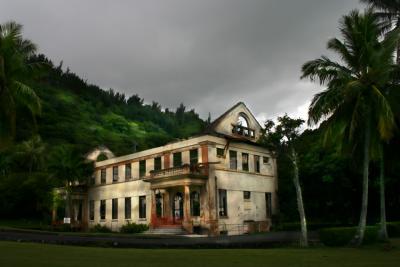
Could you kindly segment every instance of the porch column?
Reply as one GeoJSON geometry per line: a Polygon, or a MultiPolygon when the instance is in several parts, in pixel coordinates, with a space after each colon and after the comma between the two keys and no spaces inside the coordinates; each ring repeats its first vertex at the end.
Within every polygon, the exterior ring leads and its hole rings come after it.
{"type": "Polygon", "coordinates": [[[157,222],[156,205],[156,197],[155,190],[151,190],[151,215],[150,222],[151,228],[154,228],[156,226],[157,222]]]}
{"type": "Polygon", "coordinates": [[[190,233],[194,232],[193,231],[193,226],[191,221],[190,210],[190,187],[187,185],[185,185],[184,188],[184,215],[183,226],[186,231],[190,233]]]}
{"type": "Polygon", "coordinates": [[[171,201],[170,200],[170,193],[168,189],[166,189],[164,194],[163,195],[163,207],[164,211],[163,216],[165,218],[167,218],[167,220],[171,220],[172,221],[171,201]]]}

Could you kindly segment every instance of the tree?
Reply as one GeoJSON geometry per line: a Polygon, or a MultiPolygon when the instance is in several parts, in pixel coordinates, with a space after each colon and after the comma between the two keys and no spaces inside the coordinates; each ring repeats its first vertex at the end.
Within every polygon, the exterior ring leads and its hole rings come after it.
{"type": "Polygon", "coordinates": [[[29,62],[30,57],[34,55],[37,47],[30,41],[23,38],[21,33],[22,29],[22,25],[13,22],[10,22],[0,25],[0,122],[0,150],[8,145],[14,138],[16,130],[16,113],[17,105],[25,106],[31,112],[33,116],[40,114],[41,108],[40,101],[33,89],[23,82],[28,78],[32,76],[41,65],[39,62],[29,62]]]}
{"type": "Polygon", "coordinates": [[[383,28],[377,15],[373,13],[373,9],[367,9],[363,15],[357,9],[343,17],[340,23],[340,29],[343,40],[335,38],[328,41],[328,48],[340,56],[341,62],[335,62],[324,56],[318,59],[305,63],[302,68],[302,78],[309,78],[313,81],[319,80],[320,84],[328,86],[326,90],[315,95],[309,108],[309,115],[308,124],[313,125],[325,120],[327,125],[325,140],[330,138],[339,139],[342,145],[351,147],[351,151],[362,151],[363,156],[362,202],[359,223],[356,234],[353,240],[355,245],[360,245],[363,241],[366,224],[368,201],[368,190],[369,168],[371,157],[375,157],[383,140],[389,140],[392,136],[395,125],[394,116],[385,92],[398,68],[393,61],[393,56],[399,37],[399,30],[390,31],[381,41],[383,28]]]}
{"type": "MultiPolygon", "coordinates": [[[[377,12],[376,13],[381,19],[389,25],[389,29],[392,29],[391,25],[395,24],[395,29],[399,29],[400,27],[400,0],[360,0],[361,2],[369,5],[374,8],[377,12]]],[[[397,45],[397,58],[396,60],[397,64],[400,64],[400,42],[398,42],[397,45]]]]}
{"type": "Polygon", "coordinates": [[[73,193],[74,186],[87,182],[88,178],[92,175],[94,171],[94,167],[93,162],[89,162],[77,153],[72,149],[66,146],[61,146],[53,151],[50,164],[49,165],[49,169],[53,177],[61,183],[65,185],[66,200],[65,217],[70,217],[72,214],[71,193],[73,193]]]}
{"type": "Polygon", "coordinates": [[[282,117],[278,117],[279,124],[275,126],[274,122],[270,120],[266,121],[264,127],[262,136],[260,142],[271,151],[275,151],[277,153],[286,153],[292,164],[293,172],[293,183],[295,188],[296,194],[297,206],[300,218],[301,232],[300,245],[304,247],[308,246],[308,239],[306,217],[304,207],[301,187],[299,179],[298,156],[295,147],[295,143],[299,136],[299,129],[304,122],[302,119],[292,119],[287,114],[282,117]]]}
{"type": "Polygon", "coordinates": [[[44,157],[45,157],[44,153],[46,148],[41,139],[40,136],[34,136],[29,140],[23,142],[16,147],[15,154],[19,161],[27,165],[28,170],[28,174],[32,174],[32,171],[39,170],[43,171],[44,167],[44,157]]]}

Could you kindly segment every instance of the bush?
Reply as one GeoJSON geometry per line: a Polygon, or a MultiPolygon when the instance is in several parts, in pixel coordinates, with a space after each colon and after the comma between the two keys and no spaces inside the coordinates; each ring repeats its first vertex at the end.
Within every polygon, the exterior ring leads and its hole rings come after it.
{"type": "Polygon", "coordinates": [[[144,224],[140,224],[132,223],[129,222],[125,225],[124,225],[120,228],[120,232],[123,233],[140,233],[145,231],[149,229],[148,225],[144,224]]]}
{"type": "Polygon", "coordinates": [[[90,232],[99,233],[111,233],[112,231],[111,229],[104,225],[105,226],[99,225],[101,224],[97,224],[91,228],[90,231],[90,232]]]}
{"type": "MultiPolygon", "coordinates": [[[[320,233],[320,240],[324,245],[331,246],[343,246],[348,245],[354,236],[356,232],[357,227],[338,227],[336,228],[329,228],[321,229],[319,233],[320,233]]],[[[364,237],[364,243],[373,243],[378,241],[378,226],[367,226],[364,237]]]]}
{"type": "Polygon", "coordinates": [[[400,237],[400,222],[388,222],[387,225],[388,236],[391,238],[396,237],[400,237]]]}

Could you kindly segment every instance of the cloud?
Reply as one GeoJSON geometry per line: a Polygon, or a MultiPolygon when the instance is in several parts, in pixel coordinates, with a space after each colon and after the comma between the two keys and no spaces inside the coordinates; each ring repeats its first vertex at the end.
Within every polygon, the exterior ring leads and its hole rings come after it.
{"type": "Polygon", "coordinates": [[[40,50],[56,62],[63,60],[64,64],[83,78],[106,89],[111,87],[128,95],[139,94],[146,102],[157,101],[164,107],[175,108],[182,102],[189,108],[195,108],[204,119],[210,111],[214,119],[236,102],[244,101],[259,118],[272,118],[285,113],[295,116],[305,117],[308,104],[313,94],[321,89],[318,85],[300,80],[300,68],[304,62],[326,53],[325,47],[328,39],[338,35],[337,25],[340,17],[359,5],[357,0],[303,0],[299,1],[285,0],[166,0],[132,1],[78,0],[62,1],[47,0],[29,1],[3,0],[0,16],[4,21],[12,19],[25,25],[25,35],[39,45],[40,50]]]}

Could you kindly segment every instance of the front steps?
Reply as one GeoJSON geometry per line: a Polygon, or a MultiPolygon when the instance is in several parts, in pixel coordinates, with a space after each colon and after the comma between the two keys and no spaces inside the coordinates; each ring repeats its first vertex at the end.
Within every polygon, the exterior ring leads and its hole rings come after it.
{"type": "Polygon", "coordinates": [[[145,232],[146,234],[165,235],[186,235],[187,233],[182,227],[181,225],[165,225],[163,226],[159,226],[155,228],[149,230],[145,232]]]}

